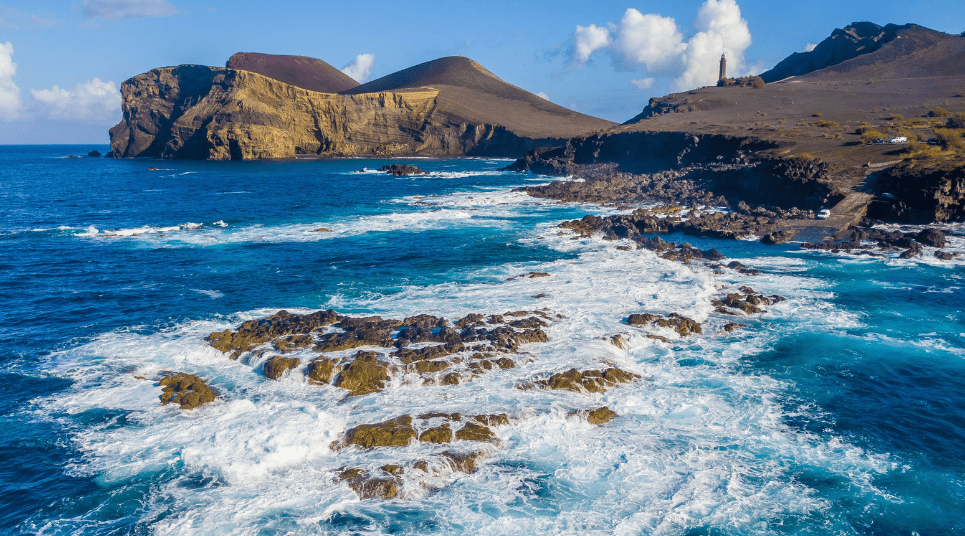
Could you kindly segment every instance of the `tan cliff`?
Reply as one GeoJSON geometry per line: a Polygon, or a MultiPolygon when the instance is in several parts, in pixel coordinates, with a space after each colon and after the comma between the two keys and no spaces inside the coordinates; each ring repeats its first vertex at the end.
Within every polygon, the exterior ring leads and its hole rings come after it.
{"type": "Polygon", "coordinates": [[[301,156],[457,156],[466,155],[519,156],[532,148],[557,144],[566,138],[614,125],[610,122],[573,112],[534,96],[532,102],[519,96],[525,92],[503,82],[466,58],[422,64],[444,67],[442,74],[458,72],[452,66],[469,69],[451,85],[419,85],[410,77],[402,87],[359,92],[357,88],[341,94],[310,91],[246,70],[188,65],[156,69],[130,79],[121,85],[123,120],[110,131],[113,157],[150,157],[223,160],[240,159],[295,158],[301,156]],[[486,78],[485,91],[473,91],[477,81],[486,78]],[[494,80],[513,91],[493,91],[494,80]],[[495,112],[512,109],[512,117],[495,112]]]}

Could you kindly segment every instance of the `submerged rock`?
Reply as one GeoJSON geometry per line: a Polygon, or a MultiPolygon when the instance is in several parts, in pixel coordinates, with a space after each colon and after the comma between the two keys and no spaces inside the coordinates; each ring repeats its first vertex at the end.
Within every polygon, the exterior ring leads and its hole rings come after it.
{"type": "Polygon", "coordinates": [[[264,363],[263,368],[264,373],[267,378],[275,380],[279,379],[283,374],[289,370],[297,367],[301,364],[301,360],[297,358],[287,358],[279,356],[275,356],[270,358],[264,363]]]}
{"type": "Polygon", "coordinates": [[[567,390],[577,392],[602,393],[609,387],[639,379],[641,376],[616,368],[610,368],[602,371],[594,370],[580,371],[574,368],[567,371],[555,374],[544,380],[539,380],[533,383],[542,388],[552,390],[567,390]]]}
{"type": "Polygon", "coordinates": [[[201,377],[184,373],[175,373],[159,380],[158,385],[162,387],[161,404],[177,403],[181,409],[195,409],[213,401],[219,396],[201,377]]]}
{"type": "Polygon", "coordinates": [[[378,171],[388,173],[394,176],[402,176],[428,174],[427,172],[413,165],[407,164],[390,164],[378,168],[378,171]]]}
{"type": "Polygon", "coordinates": [[[336,482],[346,482],[352,490],[356,492],[360,499],[381,499],[386,500],[396,498],[399,494],[399,480],[392,478],[369,478],[368,472],[362,469],[355,468],[342,471],[336,478],[336,482]]]}
{"type": "Polygon", "coordinates": [[[470,441],[492,441],[495,437],[492,431],[485,426],[469,422],[464,425],[464,427],[456,432],[455,436],[457,440],[470,441]]]}
{"type": "Polygon", "coordinates": [[[444,425],[427,430],[419,435],[418,439],[420,442],[441,443],[448,443],[452,441],[453,436],[453,432],[448,424],[444,424],[444,425]]]}
{"type": "Polygon", "coordinates": [[[338,448],[350,445],[355,445],[368,449],[378,447],[400,447],[408,445],[412,440],[416,439],[416,432],[412,425],[412,416],[404,415],[381,423],[359,425],[347,431],[343,443],[334,445],[338,448]]]}
{"type": "Polygon", "coordinates": [[[350,390],[349,396],[357,396],[382,391],[385,386],[385,382],[389,380],[388,366],[378,359],[378,353],[360,351],[353,357],[353,361],[346,366],[338,376],[334,384],[334,386],[350,390]]]}
{"type": "Polygon", "coordinates": [[[311,383],[319,383],[326,384],[331,381],[335,367],[335,360],[327,358],[317,358],[309,363],[306,372],[308,378],[311,383]]]}
{"type": "Polygon", "coordinates": [[[666,319],[662,315],[646,314],[633,314],[628,317],[627,322],[630,325],[641,325],[654,324],[661,327],[668,327],[677,332],[680,337],[686,337],[692,334],[698,334],[702,333],[702,328],[700,324],[692,319],[672,312],[666,319]]]}
{"type": "Polygon", "coordinates": [[[591,424],[599,425],[606,424],[614,418],[618,416],[615,412],[611,410],[606,406],[604,407],[589,411],[586,416],[587,421],[591,424]]]}

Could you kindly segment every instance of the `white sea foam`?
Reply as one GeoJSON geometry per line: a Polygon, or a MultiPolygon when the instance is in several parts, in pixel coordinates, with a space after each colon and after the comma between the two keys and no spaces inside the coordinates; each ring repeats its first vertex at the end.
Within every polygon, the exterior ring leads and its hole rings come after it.
{"type": "MultiPolygon", "coordinates": [[[[379,520],[393,517],[394,503],[360,502],[346,485],[333,482],[339,467],[361,467],[376,472],[383,463],[410,464],[444,449],[421,444],[395,449],[331,451],[327,446],[348,427],[431,410],[470,413],[509,413],[515,417],[512,426],[496,428],[501,444],[474,475],[447,474],[433,479],[413,470],[404,477],[403,492],[410,509],[426,512],[440,532],[483,534],[563,533],[676,534],[701,524],[743,532],[763,532],[761,521],[779,523],[786,516],[819,516],[831,506],[793,476],[794,466],[849,481],[858,495],[875,493],[872,476],[891,470],[888,457],[866,453],[839,438],[816,436],[786,427],[781,400],[789,386],[765,375],[741,373],[741,360],[769,349],[790,331],[847,329],[861,323],[829,302],[833,295],[798,275],[812,259],[738,259],[765,272],[753,278],[665,261],[649,251],[615,249],[620,243],[558,236],[550,223],[534,229],[545,245],[578,257],[539,264],[504,264],[479,270],[473,283],[407,287],[400,293],[350,301],[336,295],[328,305],[338,309],[370,310],[390,318],[426,312],[455,319],[470,312],[492,313],[544,307],[563,316],[546,329],[550,342],[525,346],[515,368],[494,372],[456,386],[427,386],[398,377],[385,393],[344,400],[344,390],[307,384],[302,373],[311,351],[293,354],[304,359],[300,368],[275,382],[259,373],[265,356],[232,361],[204,343],[203,336],[275,310],[248,311],[228,318],[191,322],[150,336],[120,331],[52,357],[50,372],[74,380],[71,390],[42,402],[38,415],[82,414],[103,409],[128,412],[128,425],[86,425],[73,436],[84,457],[74,470],[115,486],[162,471],[172,473],[148,497],[174,514],[144,519],[158,534],[253,534],[265,531],[330,533],[325,523],[337,511],[375,521],[364,531],[389,531],[379,520]],[[535,377],[572,368],[601,368],[614,365],[641,375],[643,380],[596,395],[519,389],[515,387],[535,377]],[[197,373],[223,392],[224,401],[187,413],[158,403],[159,387],[136,376],[152,378],[167,369],[197,373]],[[730,318],[714,313],[713,298],[748,283],[761,292],[789,297],[762,315],[737,319],[748,327],[727,336],[716,333],[730,318]],[[705,334],[681,341],[669,330],[631,328],[622,321],[628,314],[642,312],[683,314],[704,323],[705,334]],[[606,427],[594,427],[568,413],[606,405],[621,416],[606,427]],[[619,349],[607,340],[617,333],[628,334],[628,349],[619,349]],[[200,474],[212,478],[219,485],[189,486],[200,474]],[[647,332],[670,337],[671,345],[647,338],[647,332]],[[542,278],[516,277],[532,270],[551,274],[542,278]]],[[[494,192],[490,201],[459,197],[437,198],[440,204],[455,206],[471,201],[497,206],[509,194],[494,192]]],[[[444,209],[448,225],[461,209],[444,209]]],[[[402,532],[420,532],[418,523],[402,532]]]]}

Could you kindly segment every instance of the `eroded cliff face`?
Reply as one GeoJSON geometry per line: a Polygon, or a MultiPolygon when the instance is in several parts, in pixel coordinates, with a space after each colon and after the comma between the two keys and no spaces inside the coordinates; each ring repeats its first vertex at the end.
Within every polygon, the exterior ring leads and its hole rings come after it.
{"type": "Polygon", "coordinates": [[[762,157],[755,153],[781,147],[780,143],[745,137],[675,132],[623,132],[570,139],[561,147],[533,150],[507,168],[512,170],[559,176],[572,175],[584,178],[584,182],[565,181],[525,189],[531,195],[569,201],[598,203],[658,201],[678,203],[687,202],[737,206],[742,202],[788,210],[799,209],[816,211],[844,197],[827,178],[832,171],[827,164],[806,158],[762,157]]]}
{"type": "Polygon", "coordinates": [[[880,198],[868,208],[868,216],[874,219],[919,224],[924,223],[965,221],[965,167],[959,162],[949,162],[942,165],[928,166],[917,166],[912,162],[905,161],[898,165],[883,171],[873,187],[880,198]]]}
{"type": "Polygon", "coordinates": [[[204,66],[179,66],[153,70],[128,80],[121,87],[124,119],[110,131],[113,157],[149,157],[223,160],[240,159],[294,158],[300,155],[338,156],[465,155],[518,155],[533,147],[558,144],[560,140],[550,138],[538,140],[518,136],[497,125],[452,122],[436,112],[438,91],[428,88],[417,90],[342,95],[309,91],[252,72],[204,66]]]}

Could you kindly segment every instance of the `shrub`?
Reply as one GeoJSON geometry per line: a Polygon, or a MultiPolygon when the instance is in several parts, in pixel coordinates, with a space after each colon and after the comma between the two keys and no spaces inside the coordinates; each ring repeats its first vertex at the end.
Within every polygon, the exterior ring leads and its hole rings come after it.
{"type": "Polygon", "coordinates": [[[819,113],[821,112],[812,114],[812,117],[818,118],[823,117],[823,113],[819,113]]]}
{"type": "Polygon", "coordinates": [[[878,130],[873,128],[869,128],[864,130],[861,134],[861,138],[862,142],[866,144],[870,144],[874,143],[878,139],[884,139],[887,137],[878,130]]]}
{"type": "Polygon", "coordinates": [[[965,113],[955,113],[949,115],[946,120],[946,127],[952,129],[960,129],[965,128],[965,113]]]}
{"type": "Polygon", "coordinates": [[[840,123],[834,121],[822,120],[818,120],[814,125],[821,128],[836,128],[840,127],[840,123]]]}
{"type": "Polygon", "coordinates": [[[893,121],[900,122],[905,120],[904,116],[900,114],[894,114],[888,118],[888,120],[893,121]]]}
{"type": "Polygon", "coordinates": [[[928,112],[928,117],[946,117],[950,115],[949,111],[945,109],[940,107],[936,107],[936,108],[928,112]]]}
{"type": "Polygon", "coordinates": [[[965,140],[963,140],[962,133],[960,130],[946,129],[935,129],[935,136],[944,148],[948,149],[965,150],[965,140]]]}

